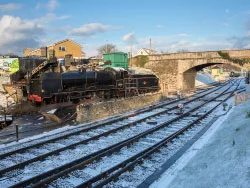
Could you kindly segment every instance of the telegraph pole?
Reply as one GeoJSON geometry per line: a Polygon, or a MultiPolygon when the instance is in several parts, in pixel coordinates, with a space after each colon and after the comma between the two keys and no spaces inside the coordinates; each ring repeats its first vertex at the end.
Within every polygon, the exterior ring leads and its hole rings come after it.
{"type": "Polygon", "coordinates": [[[108,41],[106,39],[106,54],[108,54],[108,41]]]}
{"type": "Polygon", "coordinates": [[[150,55],[152,50],[151,38],[150,39],[150,55]]]}
{"type": "Polygon", "coordinates": [[[130,67],[132,63],[132,36],[130,39],[130,67]]]}

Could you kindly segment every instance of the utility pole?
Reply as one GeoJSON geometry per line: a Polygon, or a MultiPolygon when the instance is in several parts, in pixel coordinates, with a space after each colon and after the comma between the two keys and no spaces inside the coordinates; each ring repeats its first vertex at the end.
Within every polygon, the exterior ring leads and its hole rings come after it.
{"type": "Polygon", "coordinates": [[[108,43],[107,45],[108,41],[106,39],[106,53],[108,53],[107,47],[108,49],[108,43]]]}
{"type": "Polygon", "coordinates": [[[132,38],[130,38],[130,67],[132,63],[132,38]]]}
{"type": "Polygon", "coordinates": [[[151,37],[150,40],[150,55],[152,51],[151,37]]]}

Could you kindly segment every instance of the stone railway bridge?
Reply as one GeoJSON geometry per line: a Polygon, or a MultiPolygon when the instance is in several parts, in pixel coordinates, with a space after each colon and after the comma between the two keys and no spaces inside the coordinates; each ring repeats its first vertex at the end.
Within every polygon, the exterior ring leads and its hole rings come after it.
{"type": "MultiPolygon", "coordinates": [[[[149,68],[153,70],[157,75],[161,81],[167,84],[170,90],[174,90],[178,89],[183,90],[191,89],[195,87],[195,79],[197,71],[209,66],[217,64],[228,64],[236,66],[242,68],[242,67],[234,63],[222,58],[217,51],[210,51],[208,52],[194,52],[176,53],[168,54],[152,55],[148,56],[149,60],[144,66],[145,68],[149,68]]],[[[235,58],[250,58],[250,50],[223,50],[222,52],[228,53],[230,57],[235,58]]]]}

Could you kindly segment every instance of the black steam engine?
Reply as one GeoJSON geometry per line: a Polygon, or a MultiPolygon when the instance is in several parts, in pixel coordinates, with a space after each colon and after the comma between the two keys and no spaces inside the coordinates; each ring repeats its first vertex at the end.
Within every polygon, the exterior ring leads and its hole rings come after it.
{"type": "Polygon", "coordinates": [[[56,103],[72,101],[77,103],[79,100],[93,97],[106,98],[111,98],[126,97],[140,94],[150,92],[154,92],[159,90],[159,81],[157,77],[153,74],[149,75],[130,75],[125,69],[121,68],[110,68],[98,71],[87,71],[84,69],[79,69],[79,71],[74,71],[61,73],[55,72],[45,72],[41,74],[38,78],[30,80],[27,86],[28,99],[34,103],[56,103]]]}

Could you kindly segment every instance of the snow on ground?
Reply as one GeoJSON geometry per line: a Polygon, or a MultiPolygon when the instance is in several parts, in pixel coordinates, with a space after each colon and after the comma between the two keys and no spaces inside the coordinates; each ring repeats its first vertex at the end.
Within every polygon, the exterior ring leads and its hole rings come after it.
{"type": "Polygon", "coordinates": [[[248,188],[250,184],[250,141],[249,137],[250,133],[250,117],[247,117],[247,112],[250,112],[250,100],[235,107],[225,116],[223,116],[216,121],[212,126],[183,156],[155,182],[149,187],[154,188],[184,188],[228,188],[248,188]]]}
{"type": "Polygon", "coordinates": [[[206,72],[198,72],[196,76],[196,78],[195,85],[198,86],[203,85],[207,85],[213,82],[215,82],[215,80],[210,73],[206,72]]]}
{"type": "Polygon", "coordinates": [[[140,67],[133,67],[129,68],[129,71],[133,73],[131,74],[154,74],[152,70],[150,69],[148,69],[140,67]]]}
{"type": "Polygon", "coordinates": [[[32,136],[25,138],[22,139],[17,142],[12,142],[5,144],[0,144],[0,149],[3,148],[15,145],[19,145],[18,144],[27,142],[31,141],[35,141],[36,139],[40,139],[48,136],[55,135],[55,134],[63,132],[69,130],[76,128],[73,126],[66,125],[66,126],[56,129],[53,130],[48,132],[44,132],[40,134],[32,136]]]}
{"type": "Polygon", "coordinates": [[[57,109],[53,109],[49,111],[48,110],[47,114],[54,114],[55,113],[57,109]]]}

